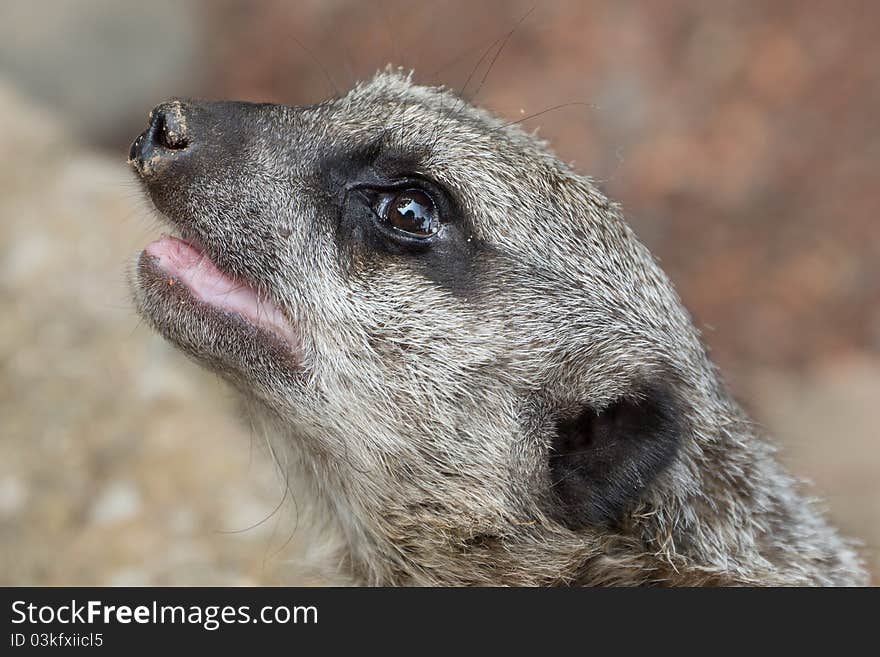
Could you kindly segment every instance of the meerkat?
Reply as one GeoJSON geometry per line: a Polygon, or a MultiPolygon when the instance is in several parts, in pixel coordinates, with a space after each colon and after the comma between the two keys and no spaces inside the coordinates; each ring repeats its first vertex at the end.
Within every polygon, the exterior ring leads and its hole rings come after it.
{"type": "Polygon", "coordinates": [[[773,449],[729,396],[670,280],[594,182],[558,160],[543,142],[443,88],[419,86],[404,72],[388,69],[339,98],[309,106],[171,100],[152,110],[148,127],[131,145],[130,162],[151,200],[176,233],[148,245],[135,262],[131,277],[136,307],[160,334],[200,363],[225,377],[260,414],[286,453],[288,466],[340,538],[337,563],[357,582],[374,585],[859,585],[868,579],[856,553],[777,463],[773,449]]]}

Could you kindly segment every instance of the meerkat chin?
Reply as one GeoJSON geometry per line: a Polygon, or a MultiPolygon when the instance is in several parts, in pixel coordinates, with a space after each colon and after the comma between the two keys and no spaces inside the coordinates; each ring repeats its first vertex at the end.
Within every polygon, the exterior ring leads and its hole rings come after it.
{"type": "Polygon", "coordinates": [[[132,285],[138,309],[167,340],[224,377],[267,417],[295,472],[340,537],[340,561],[353,577],[366,584],[585,584],[848,585],[866,583],[858,557],[778,465],[771,449],[726,391],[672,285],[611,203],[592,182],[556,159],[544,143],[440,88],[418,86],[400,72],[386,70],[341,98],[306,107],[228,102],[171,101],[157,107],[131,149],[130,162],[155,206],[177,233],[149,245],[133,267],[132,285]]]}

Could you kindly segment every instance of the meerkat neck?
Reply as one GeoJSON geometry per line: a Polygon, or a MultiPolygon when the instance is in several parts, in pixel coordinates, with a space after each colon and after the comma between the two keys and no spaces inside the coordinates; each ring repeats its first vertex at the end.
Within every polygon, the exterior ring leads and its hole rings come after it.
{"type": "MultiPolygon", "coordinates": [[[[300,482],[297,499],[298,515],[312,518],[310,544],[320,545],[325,565],[300,564],[314,572],[332,573],[332,580],[371,585],[542,585],[554,584],[679,585],[823,585],[847,583],[859,569],[857,556],[798,491],[798,484],[777,465],[772,447],[757,435],[740,410],[727,399],[723,405],[716,400],[717,414],[693,420],[693,435],[657,489],[634,509],[620,528],[603,533],[602,539],[589,539],[558,526],[541,515],[522,521],[522,531],[514,537],[493,533],[490,519],[469,538],[456,535],[434,522],[422,499],[383,499],[365,486],[366,479],[346,474],[345,468],[297,450],[288,467],[296,467],[289,477],[300,482]],[[425,516],[415,516],[413,509],[425,506],[425,516]]],[[[302,445],[308,441],[284,437],[285,445],[302,445]]],[[[300,530],[308,525],[300,519],[300,530]]]]}

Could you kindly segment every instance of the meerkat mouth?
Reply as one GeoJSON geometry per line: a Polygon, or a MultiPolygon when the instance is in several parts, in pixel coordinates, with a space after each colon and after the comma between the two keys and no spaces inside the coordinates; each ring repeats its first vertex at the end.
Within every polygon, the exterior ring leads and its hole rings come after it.
{"type": "Polygon", "coordinates": [[[167,275],[165,283],[170,289],[179,284],[184,286],[194,300],[219,312],[234,315],[256,328],[268,331],[292,346],[298,343],[297,335],[287,318],[275,304],[257,291],[253,286],[232,277],[219,269],[198,242],[168,235],[164,235],[159,239],[149,244],[143,252],[163,274],[167,275]]]}

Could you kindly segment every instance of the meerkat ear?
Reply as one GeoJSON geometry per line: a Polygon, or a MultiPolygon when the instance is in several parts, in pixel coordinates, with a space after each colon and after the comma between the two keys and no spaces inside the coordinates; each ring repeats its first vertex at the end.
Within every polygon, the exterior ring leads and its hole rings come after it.
{"type": "Polygon", "coordinates": [[[616,524],[631,505],[639,499],[654,479],[672,463],[677,452],[681,434],[680,414],[671,394],[659,387],[648,387],[631,397],[623,398],[603,408],[585,407],[575,416],[557,422],[549,457],[549,467],[554,498],[554,517],[570,528],[579,529],[589,526],[607,526],[616,524]]]}

